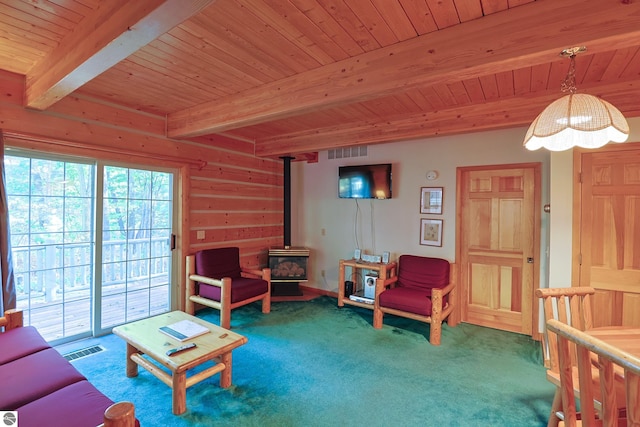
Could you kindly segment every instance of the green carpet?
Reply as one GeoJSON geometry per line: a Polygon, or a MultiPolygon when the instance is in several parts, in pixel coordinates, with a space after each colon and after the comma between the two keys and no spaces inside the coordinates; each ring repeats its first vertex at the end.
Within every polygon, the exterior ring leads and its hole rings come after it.
{"type": "MultiPolygon", "coordinates": [[[[96,344],[102,345],[107,350],[72,362],[100,390],[114,400],[129,400],[135,404],[137,416],[143,427],[164,426],[508,426],[545,426],[555,388],[546,381],[539,343],[525,336],[464,324],[453,328],[443,324],[442,346],[436,347],[428,343],[428,325],[422,323],[386,315],[383,330],[372,329],[372,311],[351,307],[337,308],[335,298],[322,297],[306,302],[273,302],[271,314],[262,315],[259,303],[243,307],[232,312],[232,330],[248,337],[248,343],[233,352],[233,385],[228,389],[220,389],[218,374],[187,389],[187,412],[179,417],[171,414],[171,389],[140,367],[137,378],[125,377],[125,345],[119,338],[112,335],[65,345],[61,352],[96,344]]],[[[218,311],[207,309],[198,312],[198,316],[218,324],[218,311]]]]}

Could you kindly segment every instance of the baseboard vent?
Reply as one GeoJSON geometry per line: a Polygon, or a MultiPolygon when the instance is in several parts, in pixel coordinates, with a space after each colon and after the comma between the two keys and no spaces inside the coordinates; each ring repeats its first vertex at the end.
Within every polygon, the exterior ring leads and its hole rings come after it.
{"type": "Polygon", "coordinates": [[[96,345],[90,347],[70,352],[63,355],[65,359],[71,362],[106,350],[100,345],[96,345]]]}
{"type": "Polygon", "coordinates": [[[332,149],[328,150],[328,160],[356,157],[360,157],[367,156],[367,146],[364,145],[362,146],[347,147],[332,149]]]}

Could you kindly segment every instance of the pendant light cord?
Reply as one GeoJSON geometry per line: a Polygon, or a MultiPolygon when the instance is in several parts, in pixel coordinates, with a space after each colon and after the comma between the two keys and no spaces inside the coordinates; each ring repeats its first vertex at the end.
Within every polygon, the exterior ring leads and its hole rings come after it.
{"type": "Polygon", "coordinates": [[[561,88],[562,92],[568,92],[572,94],[575,94],[577,90],[576,84],[575,69],[575,53],[569,56],[570,61],[569,68],[567,74],[565,78],[561,84],[561,88]]]}

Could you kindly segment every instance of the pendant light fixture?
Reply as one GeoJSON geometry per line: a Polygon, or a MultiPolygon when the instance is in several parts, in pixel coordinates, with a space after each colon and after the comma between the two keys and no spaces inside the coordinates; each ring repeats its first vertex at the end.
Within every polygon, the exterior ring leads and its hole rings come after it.
{"type": "Polygon", "coordinates": [[[576,93],[575,66],[575,57],[578,53],[586,51],[585,46],[566,49],[561,52],[561,56],[568,57],[570,61],[568,73],[561,85],[562,91],[569,93],[546,107],[531,124],[526,134],[523,145],[530,150],[545,148],[551,151],[561,151],[569,149],[575,146],[592,149],[601,147],[610,142],[625,142],[629,134],[629,127],[627,121],[619,110],[609,103],[595,96],[576,93]]]}

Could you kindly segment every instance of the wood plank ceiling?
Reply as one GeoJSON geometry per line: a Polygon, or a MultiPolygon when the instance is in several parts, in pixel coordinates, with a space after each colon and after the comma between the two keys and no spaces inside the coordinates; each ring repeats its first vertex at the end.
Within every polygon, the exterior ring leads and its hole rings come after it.
{"type": "Polygon", "coordinates": [[[94,98],[167,117],[168,137],[182,139],[218,134],[255,142],[256,155],[270,157],[310,153],[325,149],[528,125],[547,104],[561,96],[560,83],[567,72],[568,60],[557,55],[563,48],[585,44],[589,50],[576,58],[578,90],[600,96],[617,106],[628,117],[640,116],[640,0],[155,0],[0,0],[0,69],[26,76],[25,106],[46,110],[64,96],[75,95],[94,98]]]}

